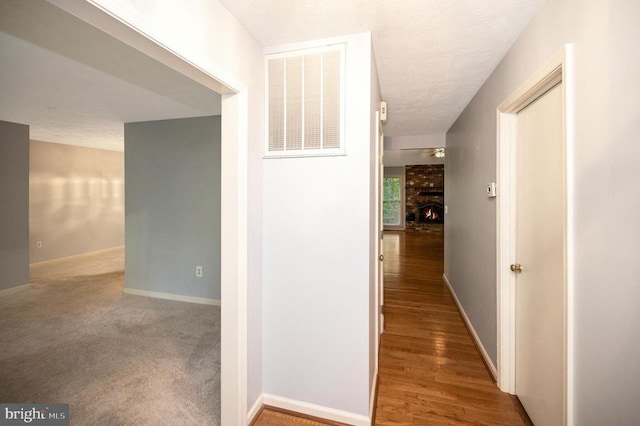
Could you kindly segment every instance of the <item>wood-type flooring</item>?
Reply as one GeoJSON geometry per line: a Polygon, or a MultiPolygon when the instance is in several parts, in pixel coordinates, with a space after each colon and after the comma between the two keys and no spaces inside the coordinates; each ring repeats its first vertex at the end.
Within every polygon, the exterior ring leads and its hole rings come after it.
{"type": "Polygon", "coordinates": [[[376,425],[524,425],[518,411],[518,406],[513,397],[500,391],[488,372],[443,281],[443,235],[405,231],[401,232],[385,232],[384,239],[384,290],[385,329],[381,339],[376,425]]]}
{"type": "MultiPolygon", "coordinates": [[[[375,425],[524,425],[515,399],[499,390],[487,370],[443,281],[443,235],[398,230],[398,232],[384,232],[384,297],[385,327],[380,349],[378,394],[375,425]]],[[[336,424],[320,422],[276,411],[264,409],[254,423],[259,426],[336,424]]]]}

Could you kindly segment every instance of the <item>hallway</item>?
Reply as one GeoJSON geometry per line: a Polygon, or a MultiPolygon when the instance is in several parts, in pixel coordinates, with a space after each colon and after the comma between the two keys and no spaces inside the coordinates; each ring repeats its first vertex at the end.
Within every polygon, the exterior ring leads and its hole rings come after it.
{"type": "Polygon", "coordinates": [[[523,424],[513,397],[500,391],[492,381],[453,301],[443,281],[443,235],[399,231],[384,233],[385,274],[385,331],[381,339],[376,425],[424,425],[455,424],[518,425],[523,424]]]}
{"type": "MultiPolygon", "coordinates": [[[[513,397],[500,391],[492,380],[443,281],[443,235],[400,231],[396,232],[384,232],[385,300],[385,330],[381,341],[379,365],[379,383],[375,425],[525,425],[518,411],[518,406],[513,397]]],[[[277,426],[302,424],[317,426],[337,423],[265,408],[253,424],[261,426],[277,426]]]]}

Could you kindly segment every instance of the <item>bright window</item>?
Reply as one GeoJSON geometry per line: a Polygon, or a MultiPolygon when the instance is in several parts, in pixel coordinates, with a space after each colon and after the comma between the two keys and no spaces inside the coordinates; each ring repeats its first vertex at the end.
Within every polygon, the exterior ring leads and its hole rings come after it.
{"type": "Polygon", "coordinates": [[[402,211],[401,206],[401,177],[384,177],[383,182],[383,224],[390,226],[401,226],[401,215],[402,211]]]}

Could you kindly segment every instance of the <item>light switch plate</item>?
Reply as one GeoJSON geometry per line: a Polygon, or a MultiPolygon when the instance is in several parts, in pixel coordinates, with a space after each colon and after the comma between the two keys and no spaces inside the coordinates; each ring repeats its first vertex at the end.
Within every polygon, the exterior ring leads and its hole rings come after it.
{"type": "Polygon", "coordinates": [[[487,193],[488,198],[492,198],[496,197],[496,186],[495,182],[492,182],[488,184],[486,189],[487,193]]]}

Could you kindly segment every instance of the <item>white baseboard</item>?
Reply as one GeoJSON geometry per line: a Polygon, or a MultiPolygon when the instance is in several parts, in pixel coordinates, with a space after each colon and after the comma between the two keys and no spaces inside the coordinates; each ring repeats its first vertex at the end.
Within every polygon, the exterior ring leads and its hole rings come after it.
{"type": "Polygon", "coordinates": [[[267,394],[262,394],[263,405],[275,407],[303,414],[356,426],[371,426],[371,420],[369,417],[348,412],[290,399],[267,394]]]}
{"type": "Polygon", "coordinates": [[[28,283],[26,284],[25,284],[0,290],[0,295],[5,295],[17,290],[25,288],[31,285],[28,283]]]}
{"type": "Polygon", "coordinates": [[[371,424],[372,423],[374,419],[373,418],[373,414],[375,409],[376,401],[376,396],[379,377],[378,376],[378,365],[376,365],[374,376],[373,387],[372,385],[370,400],[370,408],[369,415],[371,424]]]}
{"type": "Polygon", "coordinates": [[[162,299],[177,301],[200,304],[219,306],[221,305],[221,301],[217,299],[213,299],[198,297],[178,295],[174,294],[128,288],[124,288],[122,293],[133,295],[143,296],[162,299]]]}
{"type": "Polygon", "coordinates": [[[480,350],[482,356],[486,364],[489,368],[494,380],[497,380],[497,371],[495,366],[491,360],[487,352],[477,334],[473,326],[460,302],[453,288],[446,275],[447,274],[443,274],[443,279],[449,290],[462,316],[465,323],[470,331],[475,342],[480,350]]]}
{"type": "Polygon", "coordinates": [[[250,409],[247,415],[248,420],[248,424],[251,424],[260,411],[264,403],[263,400],[263,395],[261,394],[257,399],[250,409]]]}

